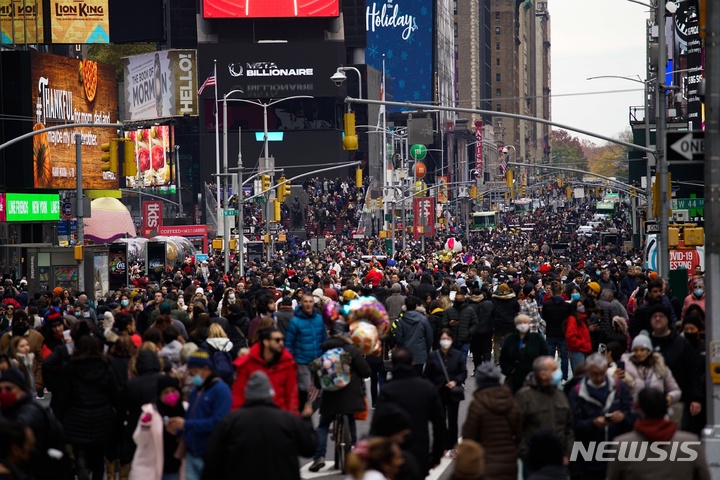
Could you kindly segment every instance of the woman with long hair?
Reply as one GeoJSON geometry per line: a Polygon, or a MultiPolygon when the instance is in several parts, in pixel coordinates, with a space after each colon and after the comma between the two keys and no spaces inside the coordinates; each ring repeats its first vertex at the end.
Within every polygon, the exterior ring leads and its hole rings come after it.
{"type": "Polygon", "coordinates": [[[354,480],[394,480],[404,462],[403,456],[400,447],[390,439],[385,437],[375,437],[368,440],[360,440],[353,451],[348,454],[346,468],[350,478],[354,480]]]}
{"type": "MultiPolygon", "coordinates": [[[[211,324],[211,319],[209,315],[203,312],[197,315],[193,315],[192,323],[188,332],[188,336],[190,341],[199,345],[201,345],[208,338],[209,328],[211,324]]],[[[194,312],[195,314],[197,311],[197,307],[196,305],[194,312]]]]}
{"type": "Polygon", "coordinates": [[[117,405],[117,384],[108,359],[102,352],[102,344],[92,333],[92,325],[84,320],[78,320],[78,333],[74,337],[74,349],[65,372],[66,411],[63,422],[67,442],[72,446],[76,464],[77,475],[79,479],[102,479],[104,472],[103,460],[114,433],[114,410],[117,405]]]}
{"type": "Polygon", "coordinates": [[[16,336],[12,338],[10,345],[10,356],[12,365],[23,373],[28,391],[35,391],[34,372],[37,367],[35,356],[35,354],[31,352],[29,341],[26,337],[16,336]]]}
{"type": "Polygon", "coordinates": [[[236,293],[234,288],[229,287],[224,290],[222,299],[220,301],[219,308],[221,316],[227,318],[229,311],[228,307],[233,304],[239,303],[236,297],[236,293]]]}
{"type": "Polygon", "coordinates": [[[564,323],[565,336],[570,364],[573,371],[582,363],[584,363],[586,356],[592,352],[592,345],[590,332],[584,305],[578,300],[572,300],[569,304],[568,311],[569,315],[564,323]]]}

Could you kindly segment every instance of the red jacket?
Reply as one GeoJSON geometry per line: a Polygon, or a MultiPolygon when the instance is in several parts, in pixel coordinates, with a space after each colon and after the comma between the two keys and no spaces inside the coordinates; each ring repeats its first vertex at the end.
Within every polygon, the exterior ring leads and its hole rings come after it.
{"type": "Polygon", "coordinates": [[[232,391],[232,411],[239,408],[245,404],[245,389],[249,378],[255,371],[262,370],[267,374],[275,393],[274,402],[280,408],[295,414],[299,414],[298,403],[297,364],[288,350],[284,349],[279,362],[269,367],[261,354],[261,341],[251,347],[249,353],[237,358],[234,362],[237,368],[237,377],[233,384],[232,391]]]}
{"type": "Polygon", "coordinates": [[[566,337],[567,349],[569,351],[577,351],[586,354],[592,353],[592,344],[589,329],[587,323],[578,319],[574,316],[569,316],[567,320],[565,336],[566,337]]]}

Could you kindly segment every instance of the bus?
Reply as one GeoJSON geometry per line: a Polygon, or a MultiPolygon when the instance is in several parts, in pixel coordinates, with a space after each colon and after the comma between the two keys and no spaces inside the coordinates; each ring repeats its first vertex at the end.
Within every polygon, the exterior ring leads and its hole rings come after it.
{"type": "Polygon", "coordinates": [[[496,228],[498,220],[498,212],[492,211],[488,212],[475,212],[471,214],[471,230],[480,230],[491,229],[496,228]]]}
{"type": "Polygon", "coordinates": [[[532,203],[532,199],[526,198],[522,198],[514,201],[514,209],[515,213],[524,214],[531,213],[533,208],[532,203]]]}
{"type": "Polygon", "coordinates": [[[601,215],[611,215],[616,211],[617,203],[610,201],[600,201],[596,203],[596,214],[601,215]]]}

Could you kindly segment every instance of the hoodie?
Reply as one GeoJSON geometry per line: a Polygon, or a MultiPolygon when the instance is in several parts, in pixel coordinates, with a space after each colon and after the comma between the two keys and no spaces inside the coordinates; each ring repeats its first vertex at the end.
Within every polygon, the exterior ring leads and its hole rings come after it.
{"type": "Polygon", "coordinates": [[[634,427],[635,430],[648,440],[652,442],[663,442],[671,440],[677,430],[677,427],[675,423],[671,421],[662,419],[640,419],[635,422],[634,427]]]}
{"type": "Polygon", "coordinates": [[[415,310],[411,310],[403,313],[398,320],[398,326],[395,332],[395,337],[398,345],[409,349],[416,364],[422,364],[426,363],[428,354],[433,343],[434,337],[432,329],[428,320],[423,314],[415,310]]]}

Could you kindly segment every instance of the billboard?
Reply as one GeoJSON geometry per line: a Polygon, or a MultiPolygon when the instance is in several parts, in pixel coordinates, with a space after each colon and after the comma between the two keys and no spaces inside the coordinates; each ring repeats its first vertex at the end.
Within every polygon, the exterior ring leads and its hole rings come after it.
{"type": "Polygon", "coordinates": [[[127,177],[127,184],[130,189],[136,187],[138,181],[142,187],[164,186],[170,185],[173,181],[171,162],[172,160],[171,153],[173,149],[173,138],[174,128],[167,125],[156,125],[149,128],[126,131],[124,136],[135,142],[135,160],[137,164],[138,177],[127,177]]]}
{"type": "Polygon", "coordinates": [[[57,222],[60,218],[60,202],[58,194],[49,194],[35,193],[31,194],[11,193],[4,193],[0,195],[2,199],[0,202],[0,221],[7,222],[32,222],[53,221],[57,222]]]}
{"type": "Polygon", "coordinates": [[[129,284],[128,278],[127,257],[128,244],[124,243],[114,243],[109,245],[108,254],[108,264],[107,274],[109,286],[109,290],[116,290],[124,287],[129,284]]]}
{"type": "Polygon", "coordinates": [[[43,0],[3,0],[0,4],[0,22],[1,40],[2,44],[25,44],[44,43],[43,0]]]}
{"type": "Polygon", "coordinates": [[[415,221],[414,234],[414,239],[416,242],[421,235],[430,236],[435,236],[435,199],[432,197],[413,198],[414,216],[415,221]]]}
{"type": "Polygon", "coordinates": [[[143,221],[142,236],[156,236],[159,229],[163,223],[163,206],[161,201],[143,201],[143,221]]]}
{"type": "Polygon", "coordinates": [[[368,0],[366,7],[366,29],[367,35],[366,64],[382,71],[383,53],[385,57],[385,68],[386,76],[394,78],[392,96],[394,101],[430,101],[434,100],[433,83],[433,52],[434,4],[433,0],[368,0]]]}
{"type": "MultiPolygon", "coordinates": [[[[217,59],[217,81],[218,97],[232,90],[243,90],[233,94],[233,98],[277,98],[295,95],[310,95],[318,97],[336,97],[339,93],[338,88],[329,79],[346,59],[342,42],[305,42],[281,44],[256,44],[224,42],[220,44],[199,44],[198,53],[201,60],[199,70],[204,75],[213,70],[213,59],[217,59]]],[[[212,97],[214,89],[208,87],[203,95],[207,98],[212,97]]],[[[228,108],[234,106],[230,101],[228,108]]]]}
{"type": "Polygon", "coordinates": [[[203,0],[203,18],[284,18],[307,17],[337,17],[339,13],[339,0],[247,0],[243,1],[233,0],[203,0]]]}
{"type": "Polygon", "coordinates": [[[197,52],[193,50],[167,50],[147,54],[123,58],[124,70],[124,97],[126,117],[123,121],[134,121],[186,115],[194,116],[198,114],[197,81],[197,52]]]}
{"type": "Polygon", "coordinates": [[[109,15],[108,0],[52,0],[50,14],[52,42],[56,44],[87,44],[98,43],[105,44],[110,43],[109,26],[109,15]]]}
{"type": "Polygon", "coordinates": [[[150,241],[146,243],[146,271],[149,278],[153,281],[162,281],[162,277],[167,263],[166,250],[166,242],[150,241]]]}
{"type": "MultiPolygon", "coordinates": [[[[117,91],[114,67],[87,60],[81,60],[55,55],[31,52],[30,79],[32,110],[35,114],[34,131],[54,125],[91,122],[104,123],[113,123],[117,121],[117,91]]],[[[72,189],[76,187],[76,162],[75,133],[81,133],[82,139],[83,188],[88,189],[118,189],[118,178],[111,172],[102,172],[101,145],[116,137],[116,131],[108,128],[82,128],[58,130],[35,135],[32,142],[33,174],[33,188],[72,189]]]]}

